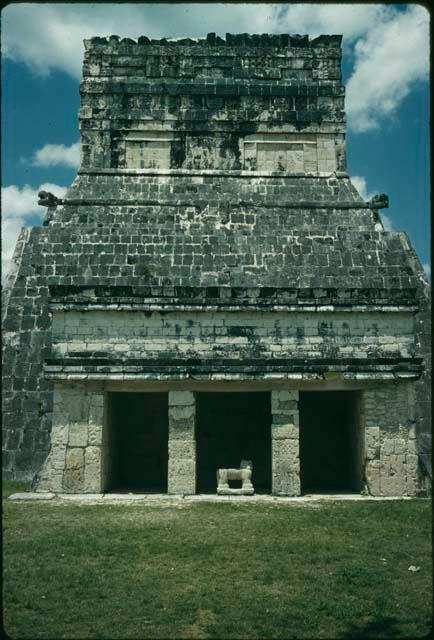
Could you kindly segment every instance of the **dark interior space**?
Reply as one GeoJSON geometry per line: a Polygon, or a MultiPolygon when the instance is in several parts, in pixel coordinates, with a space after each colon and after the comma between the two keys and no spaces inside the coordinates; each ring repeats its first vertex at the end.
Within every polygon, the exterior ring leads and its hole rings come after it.
{"type": "Polygon", "coordinates": [[[300,425],[300,449],[301,489],[302,493],[359,492],[361,488],[361,461],[358,410],[359,412],[358,392],[300,392],[299,397],[300,425]]]}
{"type": "MultiPolygon", "coordinates": [[[[196,435],[197,457],[197,489],[199,493],[216,493],[217,485],[216,477],[218,468],[238,468],[242,459],[251,460],[253,464],[252,482],[257,493],[271,493],[271,418],[270,393],[197,393],[196,435]]],[[[234,483],[229,486],[242,486],[234,483]]]]}
{"type": "Polygon", "coordinates": [[[167,492],[168,458],[168,393],[135,393],[121,392],[110,394],[110,424],[109,428],[110,456],[109,490],[113,491],[150,492],[167,492]]]}

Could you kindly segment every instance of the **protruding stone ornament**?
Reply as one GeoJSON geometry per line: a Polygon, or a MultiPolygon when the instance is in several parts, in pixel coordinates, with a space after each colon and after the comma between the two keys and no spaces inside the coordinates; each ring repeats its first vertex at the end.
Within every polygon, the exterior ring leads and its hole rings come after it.
{"type": "Polygon", "coordinates": [[[50,192],[49,192],[43,190],[38,193],[38,205],[48,207],[55,207],[60,204],[62,204],[62,200],[50,192]]]}
{"type": "Polygon", "coordinates": [[[387,194],[382,193],[384,194],[380,194],[374,195],[368,203],[368,205],[372,208],[380,209],[383,208],[388,208],[389,204],[389,200],[387,194]]]}

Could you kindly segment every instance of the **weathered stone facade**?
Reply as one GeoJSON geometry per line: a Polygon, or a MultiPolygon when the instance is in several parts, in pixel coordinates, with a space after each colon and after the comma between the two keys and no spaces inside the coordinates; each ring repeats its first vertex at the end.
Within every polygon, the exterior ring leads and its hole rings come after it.
{"type": "Polygon", "coordinates": [[[427,286],[421,267],[405,233],[384,232],[377,210],[388,205],[384,196],[365,204],[346,173],[344,93],[340,74],[341,36],[229,36],[224,40],[211,34],[204,41],[94,38],[86,42],[80,121],[82,158],[77,177],[62,201],[41,196],[40,203],[49,208],[43,228],[24,229],[18,241],[4,297],[4,470],[6,477],[34,478],[38,490],[93,493],[108,490],[115,462],[118,432],[112,426],[111,393],[164,393],[167,397],[168,436],[167,492],[190,494],[199,490],[197,478],[199,435],[196,394],[204,392],[266,392],[270,394],[269,430],[271,451],[270,486],[275,495],[299,495],[303,490],[303,461],[300,456],[300,440],[304,427],[299,394],[315,391],[353,393],[353,490],[367,489],[374,495],[416,495],[424,491],[429,459],[429,322],[427,286]]]}

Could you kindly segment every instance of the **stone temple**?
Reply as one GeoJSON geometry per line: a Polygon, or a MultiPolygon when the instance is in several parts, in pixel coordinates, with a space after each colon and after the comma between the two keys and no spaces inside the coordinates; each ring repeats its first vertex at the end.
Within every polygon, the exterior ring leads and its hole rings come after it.
{"type": "Polygon", "coordinates": [[[384,231],[378,211],[388,205],[384,194],[365,202],[348,177],[345,155],[344,87],[341,81],[341,36],[227,35],[225,40],[211,33],[204,39],[93,38],[86,40],[80,112],[81,162],[77,177],[62,200],[42,191],[39,204],[48,207],[44,225],[21,230],[4,292],[3,465],[6,478],[32,479],[35,490],[72,493],[122,491],[180,494],[215,493],[217,468],[239,468],[241,459],[251,461],[255,492],[294,496],[311,492],[368,492],[375,496],[423,495],[430,489],[428,286],[419,261],[405,233],[384,231]]]}

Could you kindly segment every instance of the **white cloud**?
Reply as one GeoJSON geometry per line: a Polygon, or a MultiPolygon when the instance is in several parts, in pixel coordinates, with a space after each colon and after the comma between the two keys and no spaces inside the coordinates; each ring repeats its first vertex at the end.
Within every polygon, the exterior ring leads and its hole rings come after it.
{"type": "Polygon", "coordinates": [[[47,210],[36,203],[38,199],[37,195],[40,190],[46,190],[61,198],[66,192],[67,188],[59,185],[49,183],[45,183],[35,190],[27,184],[22,188],[12,185],[2,188],[1,193],[2,217],[2,278],[4,279],[10,267],[10,263],[21,228],[30,224],[34,225],[35,216],[41,223],[47,210]]]}
{"type": "Polygon", "coordinates": [[[389,15],[390,11],[385,5],[341,4],[297,4],[285,5],[280,14],[280,29],[292,33],[309,34],[312,38],[322,34],[342,34],[347,42],[351,42],[359,37],[364,35],[376,24],[384,20],[389,15]]]}
{"type": "Polygon", "coordinates": [[[191,37],[204,36],[208,32],[215,32],[222,36],[227,32],[271,32],[279,5],[264,5],[205,3],[200,5],[184,3],[176,4],[132,4],[128,3],[110,4],[48,4],[12,4],[3,9],[2,22],[3,54],[8,58],[26,63],[38,74],[47,75],[53,69],[64,71],[80,80],[85,38],[115,34],[124,37],[136,37],[143,35],[153,38],[184,36],[191,37]]]}
{"type": "Polygon", "coordinates": [[[431,267],[430,263],[425,263],[422,265],[425,273],[428,279],[430,280],[431,276],[431,267]]]}
{"type": "Polygon", "coordinates": [[[355,65],[354,72],[347,85],[346,100],[346,109],[350,126],[355,131],[362,132],[379,127],[384,118],[393,116],[403,100],[411,90],[415,82],[427,80],[429,71],[429,13],[420,5],[410,5],[405,12],[398,12],[390,19],[376,25],[361,39],[355,44],[355,65]]]}
{"type": "MultiPolygon", "coordinates": [[[[351,176],[351,181],[356,188],[359,193],[365,201],[369,201],[378,192],[369,190],[367,184],[365,177],[360,176],[351,176]]],[[[386,231],[394,231],[392,223],[390,216],[382,212],[378,211],[383,226],[386,231]]]]}
{"type": "Polygon", "coordinates": [[[331,4],[292,4],[281,12],[282,22],[287,30],[307,33],[313,36],[323,33],[344,34],[343,42],[348,54],[351,45],[354,53],[354,70],[347,84],[346,99],[346,109],[349,127],[358,133],[379,127],[382,120],[393,116],[415,82],[427,80],[429,71],[429,13],[422,6],[414,4],[403,5],[404,10],[388,5],[349,4],[345,5],[331,4]]]}
{"type": "Polygon", "coordinates": [[[375,192],[368,191],[366,180],[363,176],[351,176],[351,181],[356,188],[359,193],[365,201],[370,200],[375,194],[375,192]]]}
{"type": "Polygon", "coordinates": [[[45,144],[42,148],[37,150],[34,155],[31,162],[33,166],[45,167],[59,166],[63,166],[75,168],[79,167],[80,157],[80,143],[76,143],[69,146],[62,144],[45,144]]]}
{"type": "Polygon", "coordinates": [[[382,212],[381,211],[380,216],[381,220],[386,231],[393,231],[394,229],[390,216],[382,212]]]}
{"type": "Polygon", "coordinates": [[[2,39],[3,53],[8,58],[24,62],[37,73],[46,75],[56,68],[80,79],[84,38],[114,34],[133,37],[145,35],[153,38],[187,36],[192,37],[203,36],[212,30],[223,36],[226,31],[260,33],[267,32],[308,34],[313,37],[323,33],[343,34],[346,54],[354,53],[354,69],[347,86],[346,108],[349,127],[354,131],[363,132],[380,126],[383,120],[393,117],[403,100],[416,83],[427,80],[429,67],[429,14],[422,6],[415,4],[402,5],[368,4],[303,4],[295,3],[265,4],[226,4],[217,2],[198,4],[71,4],[10,4],[3,11],[2,39]]]}

